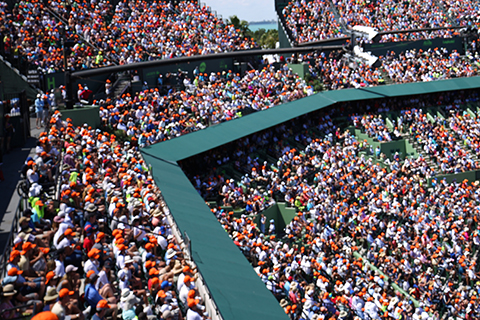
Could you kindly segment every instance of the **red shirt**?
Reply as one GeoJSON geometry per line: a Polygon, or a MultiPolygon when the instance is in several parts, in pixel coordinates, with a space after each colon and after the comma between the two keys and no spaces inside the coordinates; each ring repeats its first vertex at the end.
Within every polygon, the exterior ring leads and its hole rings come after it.
{"type": "Polygon", "coordinates": [[[88,238],[85,238],[83,246],[87,253],[88,252],[92,249],[92,248],[94,244],[94,241],[91,239],[87,237],[88,238]]]}

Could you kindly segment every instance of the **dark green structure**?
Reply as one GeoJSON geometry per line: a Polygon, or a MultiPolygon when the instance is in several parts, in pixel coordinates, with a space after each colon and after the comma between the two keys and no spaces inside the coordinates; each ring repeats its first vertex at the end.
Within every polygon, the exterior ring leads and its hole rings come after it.
{"type": "Polygon", "coordinates": [[[180,230],[187,233],[191,241],[192,255],[223,318],[228,320],[277,319],[288,319],[273,296],[267,289],[238,248],[235,246],[183,172],[177,162],[295,118],[332,105],[338,102],[383,98],[480,88],[480,77],[445,80],[425,83],[413,83],[357,89],[350,89],[324,92],[227,122],[141,149],[145,161],[151,165],[154,178],[180,230]]]}

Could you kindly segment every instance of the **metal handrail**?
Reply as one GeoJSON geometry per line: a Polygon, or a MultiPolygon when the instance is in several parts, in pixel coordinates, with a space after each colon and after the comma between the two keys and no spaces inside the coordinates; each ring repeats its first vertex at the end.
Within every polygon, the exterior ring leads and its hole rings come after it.
{"type": "Polygon", "coordinates": [[[27,205],[27,199],[21,198],[18,203],[10,230],[6,243],[4,250],[0,258],[0,277],[2,278],[6,276],[7,268],[10,253],[14,245],[14,234],[16,234],[18,230],[18,223],[21,216],[23,212],[27,205]]]}

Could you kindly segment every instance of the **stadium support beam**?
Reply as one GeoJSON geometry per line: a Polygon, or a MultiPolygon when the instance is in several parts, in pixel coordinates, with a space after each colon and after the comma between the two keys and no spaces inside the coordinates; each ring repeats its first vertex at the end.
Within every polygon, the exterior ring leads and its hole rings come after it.
{"type": "Polygon", "coordinates": [[[341,50],[344,45],[332,45],[328,46],[320,46],[288,48],[261,50],[247,50],[213,54],[205,55],[200,55],[189,57],[183,57],[150,61],[140,62],[129,64],[92,69],[77,71],[71,73],[72,78],[86,78],[99,75],[108,74],[151,67],[170,65],[174,65],[180,63],[188,63],[213,59],[224,58],[237,58],[257,56],[279,54],[277,55],[304,53],[316,51],[333,50],[341,50]]]}

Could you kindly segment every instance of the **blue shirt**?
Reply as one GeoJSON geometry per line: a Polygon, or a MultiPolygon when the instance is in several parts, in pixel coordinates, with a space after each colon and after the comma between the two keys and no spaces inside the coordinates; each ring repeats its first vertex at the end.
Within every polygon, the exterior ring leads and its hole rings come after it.
{"type": "Polygon", "coordinates": [[[43,111],[44,107],[44,101],[42,99],[38,98],[35,101],[35,112],[38,112],[43,111]]]}
{"type": "Polygon", "coordinates": [[[85,288],[85,294],[84,292],[85,299],[89,305],[93,308],[96,308],[97,305],[100,300],[103,300],[103,298],[95,288],[92,284],[87,284],[85,288]]]}

